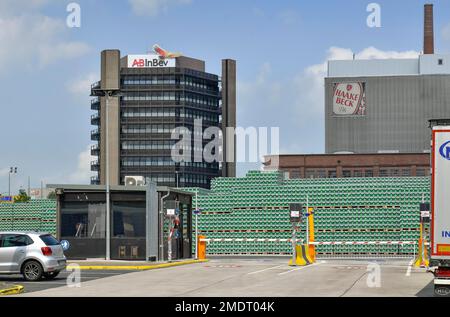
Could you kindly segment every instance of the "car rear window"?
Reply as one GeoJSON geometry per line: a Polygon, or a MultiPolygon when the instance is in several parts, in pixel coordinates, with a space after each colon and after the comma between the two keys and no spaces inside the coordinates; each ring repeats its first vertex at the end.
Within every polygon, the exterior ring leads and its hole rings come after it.
{"type": "Polygon", "coordinates": [[[51,246],[58,245],[61,243],[51,235],[41,235],[40,238],[47,246],[51,246]]]}

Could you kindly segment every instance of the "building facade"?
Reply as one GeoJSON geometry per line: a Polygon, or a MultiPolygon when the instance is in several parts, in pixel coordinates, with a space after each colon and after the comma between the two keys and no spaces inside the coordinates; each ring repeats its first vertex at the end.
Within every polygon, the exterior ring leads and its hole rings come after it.
{"type": "MultiPolygon", "coordinates": [[[[92,100],[91,108],[96,111],[90,122],[99,127],[92,132],[91,139],[98,142],[92,146],[91,154],[99,157],[97,161],[92,162],[91,169],[99,174],[91,179],[91,184],[105,184],[106,154],[106,116],[108,116],[108,144],[110,185],[124,185],[126,176],[138,176],[147,177],[162,186],[181,187],[198,187],[209,188],[211,179],[220,176],[235,176],[235,166],[231,163],[208,162],[202,158],[195,158],[193,154],[212,140],[202,138],[203,131],[209,127],[217,127],[224,130],[228,127],[234,127],[236,120],[236,61],[228,59],[222,60],[223,78],[205,71],[205,62],[197,59],[182,56],[164,59],[157,55],[130,55],[121,57],[119,50],[106,50],[101,53],[101,81],[92,85],[93,90],[110,90],[121,91],[118,97],[109,97],[107,110],[105,97],[99,97],[92,100]],[[185,127],[191,132],[191,141],[181,150],[191,152],[190,161],[177,162],[172,156],[172,148],[181,140],[172,138],[173,129],[185,127]],[[194,131],[194,120],[201,120],[201,131],[194,131]]],[[[227,152],[225,141],[222,152],[227,152]]]]}
{"type": "Polygon", "coordinates": [[[269,164],[264,166],[264,170],[268,171],[273,170],[279,170],[285,173],[285,177],[290,179],[309,178],[340,178],[363,177],[397,177],[430,176],[430,155],[426,153],[406,154],[342,154],[296,155],[281,155],[276,158],[272,156],[266,156],[264,161],[269,162],[277,160],[279,167],[274,167],[269,164]]]}
{"type": "Polygon", "coordinates": [[[430,151],[430,134],[428,119],[450,118],[450,55],[434,54],[433,13],[433,5],[425,5],[424,42],[424,53],[416,58],[404,59],[362,60],[344,60],[328,61],[328,74],[325,80],[325,129],[326,153],[332,154],[341,152],[360,153],[421,153],[430,151]]]}
{"type": "Polygon", "coordinates": [[[450,117],[450,55],[422,55],[416,60],[367,60],[329,61],[329,73],[325,81],[325,131],[326,153],[332,154],[341,152],[362,153],[381,153],[385,152],[402,153],[421,153],[430,151],[430,132],[428,124],[429,119],[450,117]]]}

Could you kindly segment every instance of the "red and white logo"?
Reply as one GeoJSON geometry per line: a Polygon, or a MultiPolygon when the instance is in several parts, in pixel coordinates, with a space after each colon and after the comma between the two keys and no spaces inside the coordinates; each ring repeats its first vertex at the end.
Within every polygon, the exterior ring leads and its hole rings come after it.
{"type": "Polygon", "coordinates": [[[338,83],[334,85],[333,100],[333,113],[336,115],[365,115],[365,98],[364,83],[338,83]]]}

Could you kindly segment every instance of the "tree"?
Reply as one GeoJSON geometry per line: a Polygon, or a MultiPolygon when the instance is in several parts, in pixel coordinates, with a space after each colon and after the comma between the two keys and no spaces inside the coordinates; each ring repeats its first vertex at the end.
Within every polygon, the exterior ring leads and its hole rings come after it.
{"type": "Polygon", "coordinates": [[[56,195],[55,191],[51,191],[47,196],[47,199],[54,200],[56,200],[56,195]]]}
{"type": "Polygon", "coordinates": [[[24,189],[20,189],[19,191],[19,195],[15,196],[14,198],[14,202],[27,202],[32,198],[30,197],[29,197],[24,189]]]}

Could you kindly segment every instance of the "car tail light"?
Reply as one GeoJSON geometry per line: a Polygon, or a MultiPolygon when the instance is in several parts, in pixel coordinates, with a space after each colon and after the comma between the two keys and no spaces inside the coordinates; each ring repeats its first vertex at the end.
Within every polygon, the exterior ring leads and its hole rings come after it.
{"type": "Polygon", "coordinates": [[[435,276],[438,277],[448,277],[446,278],[450,277],[450,268],[440,268],[435,270],[435,276]]]}
{"type": "Polygon", "coordinates": [[[41,250],[44,256],[51,256],[52,254],[52,250],[51,248],[47,246],[48,247],[42,247],[41,250]]]}

